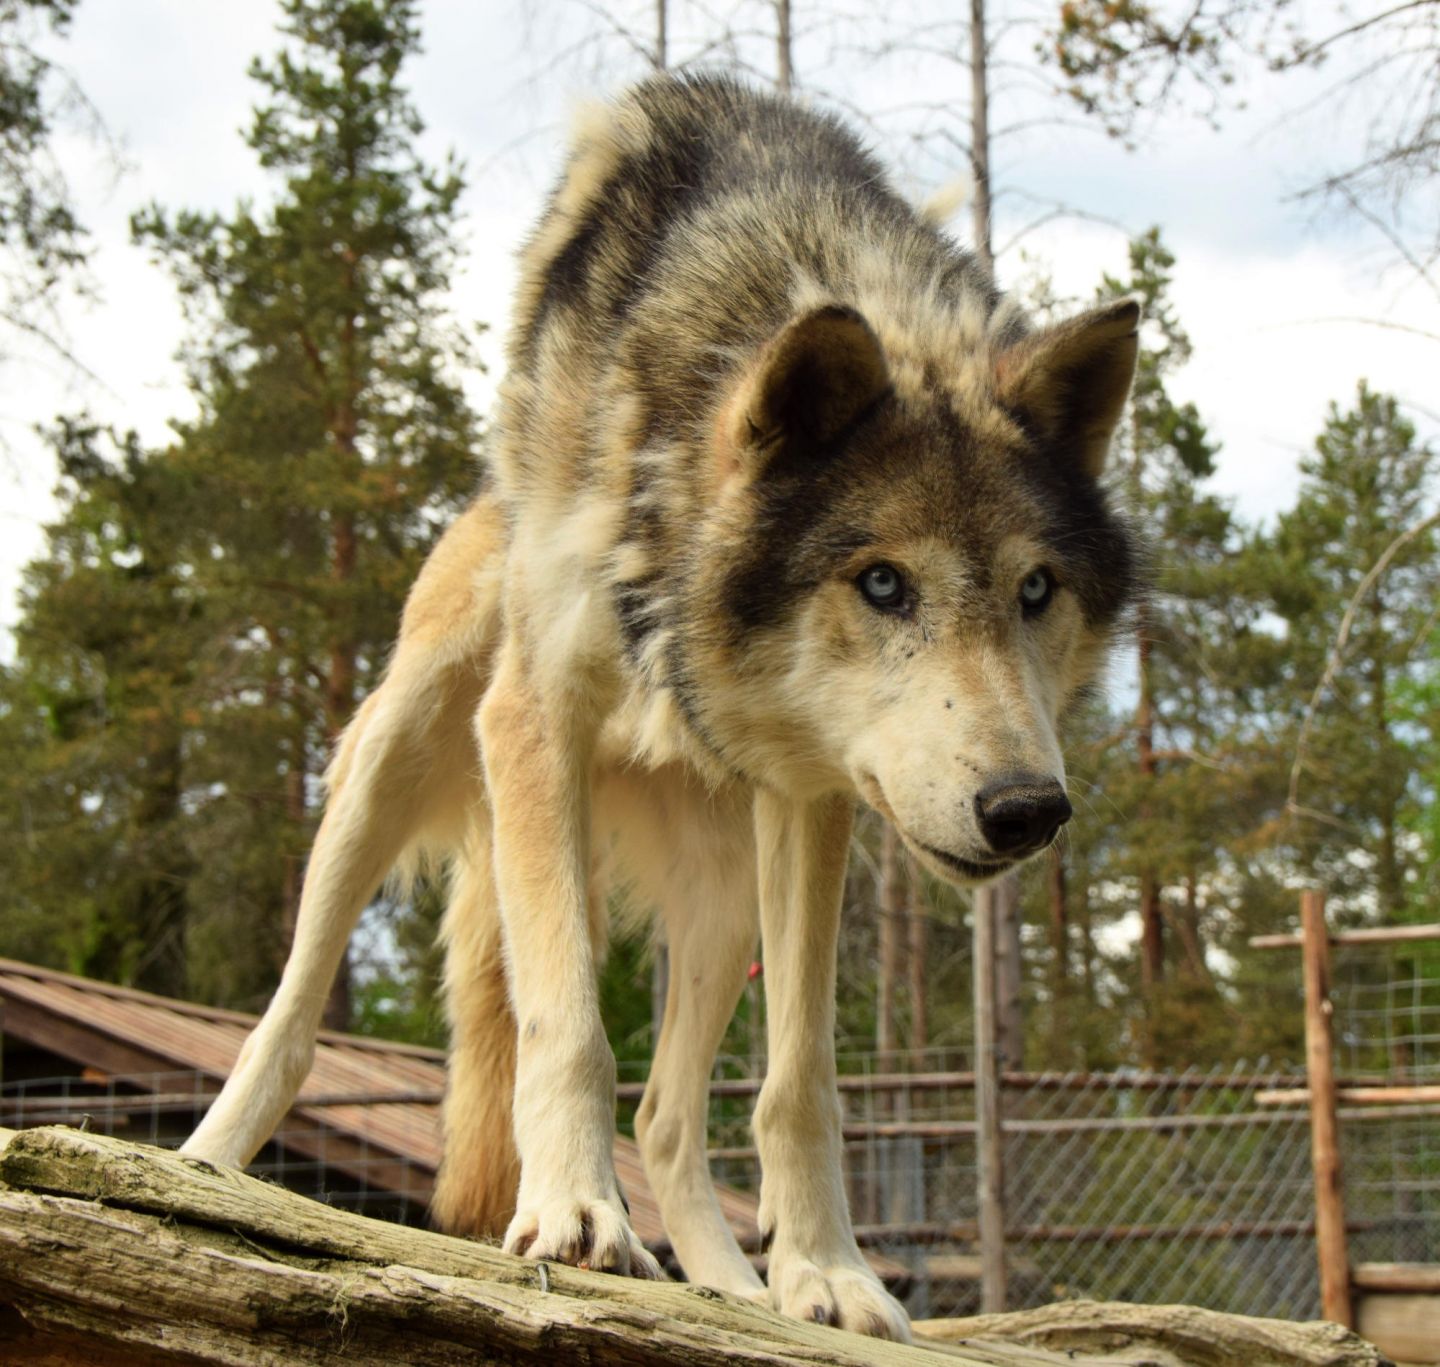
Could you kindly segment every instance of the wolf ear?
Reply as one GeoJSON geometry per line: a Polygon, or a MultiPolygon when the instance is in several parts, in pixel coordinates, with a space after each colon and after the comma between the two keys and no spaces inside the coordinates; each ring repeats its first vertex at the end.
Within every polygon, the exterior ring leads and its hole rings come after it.
{"type": "Polygon", "coordinates": [[[1130,393],[1137,358],[1140,304],[1129,296],[1032,335],[999,355],[994,364],[999,401],[1017,412],[1044,442],[1073,450],[1084,472],[1095,479],[1102,471],[1112,437],[1130,393]]]}
{"type": "Polygon", "coordinates": [[[766,346],[739,399],[737,430],[733,435],[742,449],[761,454],[788,442],[817,448],[828,445],[877,401],[889,388],[889,374],[878,339],[860,313],[842,306],[826,306],[792,320],[766,346]]]}

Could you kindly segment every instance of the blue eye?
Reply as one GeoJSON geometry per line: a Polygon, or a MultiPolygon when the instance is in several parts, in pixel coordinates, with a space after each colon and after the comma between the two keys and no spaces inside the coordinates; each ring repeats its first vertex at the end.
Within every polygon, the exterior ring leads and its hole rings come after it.
{"type": "Polygon", "coordinates": [[[1019,596],[1023,613],[1028,616],[1037,615],[1043,611],[1051,601],[1055,587],[1054,577],[1048,569],[1041,567],[1032,571],[1021,584],[1019,596]]]}
{"type": "Polygon", "coordinates": [[[863,570],[856,582],[860,591],[871,605],[881,610],[894,610],[904,606],[907,588],[904,578],[896,568],[888,564],[880,563],[863,570]]]}

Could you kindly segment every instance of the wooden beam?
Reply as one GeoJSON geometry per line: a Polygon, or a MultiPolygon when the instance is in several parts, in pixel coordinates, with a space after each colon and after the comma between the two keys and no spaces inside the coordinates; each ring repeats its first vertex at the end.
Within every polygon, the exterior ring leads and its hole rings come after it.
{"type": "Polygon", "coordinates": [[[1323,1317],[1349,1328],[1354,1328],[1344,1216],[1342,1164],[1339,1147],[1333,1060],[1332,1007],[1329,996],[1329,943],[1324,916],[1325,895],[1319,889],[1302,892],[1303,954],[1307,1075],[1310,1083],[1311,1151],[1316,1207],[1316,1239],[1323,1317]]]}
{"type": "MultiPolygon", "coordinates": [[[[1355,1288],[1364,1291],[1410,1293],[1440,1295],[1440,1264],[1400,1263],[1362,1263],[1353,1268],[1352,1281],[1355,1288]]],[[[1440,1345],[1440,1337],[1435,1341],[1440,1345]]]]}
{"type": "Polygon", "coordinates": [[[973,969],[977,1145],[977,1190],[981,1263],[981,1310],[986,1313],[1000,1313],[1007,1308],[1004,1187],[997,1010],[996,935],[999,910],[997,888],[993,885],[976,889],[973,901],[973,969]]]}
{"type": "Polygon", "coordinates": [[[1416,1364],[1440,1362],[1440,1299],[1433,1294],[1371,1294],[1360,1295],[1358,1306],[1358,1327],[1361,1333],[1389,1357],[1399,1362],[1416,1364]]]}
{"type": "MultiPolygon", "coordinates": [[[[1375,927],[1331,932],[1327,938],[1331,945],[1385,944],[1415,941],[1440,940],[1440,923],[1375,927]]],[[[1302,947],[1304,934],[1287,934],[1253,935],[1248,941],[1250,948],[1265,949],[1302,947]]]]}
{"type": "MultiPolygon", "coordinates": [[[[1010,1226],[1005,1233],[1011,1244],[1030,1243],[1095,1244],[1133,1243],[1141,1246],[1155,1241],[1214,1242],[1279,1238],[1289,1239],[1314,1236],[1314,1220],[1280,1220],[1232,1221],[1212,1220],[1197,1224],[1031,1225],[1010,1226]]],[[[973,1243],[978,1239],[978,1224],[973,1221],[952,1222],[920,1222],[855,1226],[856,1241],[863,1247],[895,1245],[901,1243],[926,1246],[973,1243]]],[[[1392,1219],[1349,1220],[1346,1231],[1360,1234],[1394,1225],[1392,1219]]]]}
{"type": "MultiPolygon", "coordinates": [[[[1440,1103],[1440,1085],[1433,1084],[1365,1087],[1337,1087],[1333,1093],[1337,1102],[1358,1105],[1433,1104],[1440,1103]]],[[[1311,1101],[1310,1089],[1278,1089],[1257,1092],[1255,1099],[1256,1104],[1263,1106],[1305,1105],[1311,1101]]]]}

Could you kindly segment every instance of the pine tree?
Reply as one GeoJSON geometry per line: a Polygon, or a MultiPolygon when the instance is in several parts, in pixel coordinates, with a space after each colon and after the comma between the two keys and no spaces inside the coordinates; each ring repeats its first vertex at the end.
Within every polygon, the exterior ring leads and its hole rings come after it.
{"type": "MultiPolygon", "coordinates": [[[[1247,588],[1238,566],[1245,544],[1229,506],[1205,489],[1217,449],[1194,405],[1173,399],[1169,380],[1189,357],[1190,343],[1168,296],[1174,258],[1155,229],[1131,243],[1127,278],[1106,277],[1099,294],[1138,293],[1144,301],[1146,322],[1130,411],[1112,455],[1114,474],[1151,546],[1153,592],[1137,609],[1133,713],[1127,718],[1098,707],[1085,715],[1072,748],[1073,787],[1087,812],[1067,835],[1069,868],[1045,869],[1050,910],[1053,1014],[1053,1048],[1062,1053],[1095,1041],[1070,1025],[1084,1006],[1072,1001],[1067,966],[1072,901],[1087,920],[1139,907],[1139,964],[1121,973],[1142,1013],[1127,1044],[1116,1039],[1112,1015],[1104,1057],[1119,1062],[1128,1046],[1156,1064],[1171,1048],[1195,1048],[1199,1026],[1224,1028],[1223,1007],[1209,965],[1204,919],[1216,877],[1225,868],[1224,841],[1242,833],[1251,808],[1234,800],[1247,770],[1237,751],[1240,720],[1246,713],[1239,657],[1251,647],[1261,604],[1247,588]],[[1122,901],[1096,901],[1099,888],[1128,889],[1122,901]]],[[[1104,969],[1096,960],[1091,930],[1085,930],[1083,1000],[1096,1007],[1104,969]]]]}
{"type": "MultiPolygon", "coordinates": [[[[86,232],[78,219],[65,176],[52,151],[56,135],[76,111],[90,112],[79,90],[36,48],[35,37],[45,29],[61,36],[67,32],[79,0],[0,0],[0,242],[6,257],[0,272],[0,321],[7,332],[37,340],[69,360],[53,310],[62,282],[78,283],[89,253],[86,232]]],[[[0,346],[9,351],[11,337],[0,338],[0,346]]]]}
{"type": "MultiPolygon", "coordinates": [[[[165,450],[125,455],[126,478],[158,492],[167,538],[161,546],[146,522],[117,563],[164,564],[156,586],[179,586],[195,609],[182,657],[159,672],[179,720],[177,816],[190,866],[183,874],[185,967],[191,992],[202,999],[253,1007],[264,1001],[285,958],[329,746],[383,666],[405,593],[429,547],[475,483],[479,427],[455,376],[472,359],[465,337],[446,317],[442,300],[454,265],[459,168],[428,169],[414,154],[420,123],[398,78],[419,43],[412,0],[285,0],[282,52],[250,69],[266,94],[247,141],[278,181],[275,202],[263,212],[243,203],[229,216],[148,209],[134,218],[135,232],[175,276],[192,325],[183,357],[200,412],[165,450]]],[[[125,739],[129,716],[110,712],[111,765],[136,761],[139,742],[125,739]]],[[[125,920],[103,895],[91,918],[118,917],[117,935],[144,939],[145,926],[125,920]]],[[[71,612],[57,612],[46,633],[73,642],[82,628],[71,612]]],[[[102,838],[84,864],[100,887],[112,850],[102,838]]],[[[32,691],[39,655],[23,657],[10,693],[32,691]]],[[[349,1015],[343,974],[329,1020],[341,1026],[349,1015]]],[[[68,508],[53,543],[67,546],[76,534],[68,508]]],[[[173,609],[161,596],[146,603],[162,619],[173,609]]],[[[100,486],[118,474],[102,462],[100,486]]]]}
{"type": "Polygon", "coordinates": [[[0,829],[9,900],[6,951],[169,994],[185,991],[185,934],[192,861],[185,843],[182,776],[188,692],[202,611],[191,582],[174,557],[178,501],[165,464],[147,460],[132,435],[118,440],[82,423],[62,423],[50,434],[61,468],[62,517],[49,531],[47,553],[27,571],[14,667],[5,673],[1,725],[10,735],[4,752],[14,760],[0,779],[0,829]]]}
{"type": "MultiPolygon", "coordinates": [[[[243,886],[228,874],[213,892],[232,901],[221,920],[261,927],[274,973],[288,946],[326,751],[381,668],[404,594],[427,547],[473,484],[477,424],[452,374],[470,352],[443,312],[442,297],[455,263],[454,228],[462,183],[457,165],[428,169],[413,152],[421,124],[398,77],[420,44],[412,0],[285,0],[282,32],[290,41],[273,60],[250,67],[269,100],[257,109],[247,142],[284,186],[268,214],[242,204],[230,217],[151,209],[135,217],[135,231],[173,271],[195,324],[185,359],[203,410],[173,454],[205,490],[207,507],[192,550],[219,634],[209,676],[212,728],[220,741],[206,756],[210,780],[227,788],[203,815],[204,867],[219,868],[238,835],[248,855],[243,886]]],[[[338,1025],[348,1016],[343,977],[329,1018],[338,1025]]]]}
{"type": "MultiPolygon", "coordinates": [[[[1425,676],[1425,649],[1440,591],[1440,539],[1433,530],[1407,543],[1359,604],[1340,669],[1320,705],[1299,757],[1298,810],[1279,836],[1299,870],[1350,903],[1353,913],[1372,912],[1389,921],[1402,916],[1418,867],[1415,846],[1403,834],[1414,821],[1421,790],[1413,720],[1407,718],[1405,696],[1425,676]]],[[[1285,624],[1285,670],[1272,705],[1291,753],[1300,742],[1299,720],[1325,667],[1344,613],[1367,573],[1399,534],[1425,517],[1440,484],[1440,457],[1401,413],[1397,401],[1360,383],[1354,407],[1343,412],[1333,403],[1312,455],[1302,463],[1303,484],[1295,508],[1280,519],[1270,544],[1269,585],[1275,611],[1285,624]]]]}

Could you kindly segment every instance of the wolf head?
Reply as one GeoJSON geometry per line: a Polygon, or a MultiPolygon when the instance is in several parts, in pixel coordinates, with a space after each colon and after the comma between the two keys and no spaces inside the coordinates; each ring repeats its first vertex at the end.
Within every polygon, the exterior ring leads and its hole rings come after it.
{"type": "Polygon", "coordinates": [[[1137,356],[1138,305],[1124,299],[1048,329],[1014,337],[953,369],[893,355],[865,317],[849,307],[821,306],[795,317],[762,349],[723,405],[712,436],[715,494],[696,579],[709,635],[690,644],[691,708],[715,743],[744,771],[790,792],[848,783],[891,821],[922,865],[953,882],[984,881],[1048,845],[1070,815],[1058,729],[1068,703],[1094,676],[1135,582],[1135,551],[1098,482],[1129,392],[1137,356]]]}

